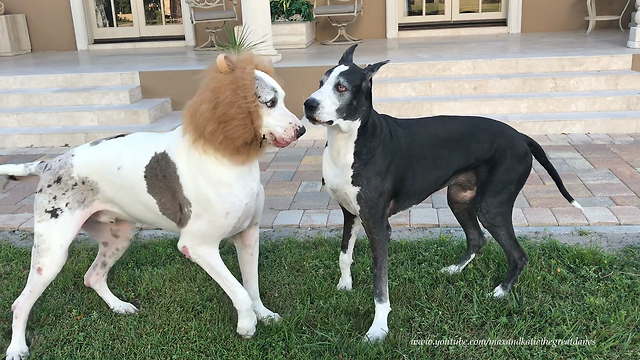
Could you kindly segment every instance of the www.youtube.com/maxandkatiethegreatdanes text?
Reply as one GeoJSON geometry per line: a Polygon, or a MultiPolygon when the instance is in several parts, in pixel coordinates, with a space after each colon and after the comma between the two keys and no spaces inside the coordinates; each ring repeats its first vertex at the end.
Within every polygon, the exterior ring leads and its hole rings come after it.
{"type": "Polygon", "coordinates": [[[409,344],[420,346],[548,346],[552,347],[563,346],[594,346],[596,342],[594,340],[574,338],[572,339],[554,339],[540,338],[526,339],[522,338],[516,339],[480,339],[468,340],[460,338],[455,339],[437,339],[411,340],[409,344]]]}

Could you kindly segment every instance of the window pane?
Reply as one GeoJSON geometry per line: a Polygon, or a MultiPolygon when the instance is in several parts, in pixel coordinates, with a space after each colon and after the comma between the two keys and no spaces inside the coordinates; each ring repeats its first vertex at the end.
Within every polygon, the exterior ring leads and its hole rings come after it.
{"type": "Polygon", "coordinates": [[[479,13],[479,0],[460,0],[459,3],[459,12],[460,14],[469,13],[479,13]]]}
{"type": "Polygon", "coordinates": [[[482,13],[497,12],[501,12],[501,5],[502,1],[500,0],[482,0],[482,13]]]}
{"type": "Polygon", "coordinates": [[[113,0],[115,8],[115,11],[117,19],[117,27],[122,27],[133,26],[133,17],[131,7],[131,0],[113,0]]]}

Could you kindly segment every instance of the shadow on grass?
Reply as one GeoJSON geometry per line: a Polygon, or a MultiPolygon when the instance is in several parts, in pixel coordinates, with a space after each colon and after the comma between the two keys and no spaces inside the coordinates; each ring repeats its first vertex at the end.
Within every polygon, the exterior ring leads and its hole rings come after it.
{"type": "MultiPolygon", "coordinates": [[[[235,334],[236,314],[229,299],[220,288],[202,269],[179,254],[175,239],[141,243],[135,242],[113,269],[109,278],[110,289],[118,296],[142,309],[134,316],[115,315],[94,292],[83,285],[83,276],[95,256],[98,248],[84,244],[71,246],[68,264],[34,307],[27,329],[32,358],[70,359],[193,358],[235,359],[270,358],[303,359],[452,358],[614,358],[637,358],[640,354],[640,249],[631,247],[611,254],[597,249],[566,246],[552,241],[540,243],[522,242],[532,260],[514,290],[506,299],[496,300],[485,297],[506,273],[506,262],[501,249],[493,242],[460,274],[453,276],[441,274],[439,269],[452,263],[464,251],[464,244],[454,239],[427,239],[420,241],[393,241],[390,252],[390,295],[392,310],[389,317],[390,335],[383,344],[362,344],[361,340],[373,318],[371,258],[367,242],[357,241],[353,266],[354,290],[349,293],[337,291],[339,242],[335,239],[267,241],[261,249],[260,272],[261,293],[265,305],[283,316],[283,322],[267,326],[260,324],[253,340],[243,340],[235,334]],[[466,346],[411,346],[411,340],[462,340],[491,339],[592,340],[596,345],[466,346]]],[[[28,275],[30,251],[3,244],[0,248],[0,347],[5,351],[11,335],[11,304],[21,291],[28,275]]],[[[225,262],[238,278],[239,274],[234,247],[225,241],[221,249],[225,262]]]]}

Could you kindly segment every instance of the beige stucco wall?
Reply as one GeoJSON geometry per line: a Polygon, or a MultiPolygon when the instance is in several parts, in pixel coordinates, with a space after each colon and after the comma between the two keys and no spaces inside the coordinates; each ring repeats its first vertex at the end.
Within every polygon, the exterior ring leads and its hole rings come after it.
{"type": "Polygon", "coordinates": [[[28,28],[32,47],[32,51],[66,51],[77,50],[76,45],[70,6],[70,0],[0,0],[4,3],[6,13],[11,14],[26,14],[28,28]]]}
{"type": "MultiPolygon", "coordinates": [[[[585,0],[523,0],[522,13],[522,33],[541,32],[549,32],[586,30],[588,25],[588,21],[584,19],[588,14],[585,0]]],[[[627,0],[602,0],[596,2],[597,8],[596,13],[599,15],[618,15],[624,7],[627,0]]],[[[612,28],[618,28],[618,21],[598,21],[595,29],[612,28]]],[[[623,17],[622,24],[626,28],[629,22],[633,4],[630,4],[623,17]]]]}
{"type": "MultiPolygon", "coordinates": [[[[173,110],[181,110],[184,106],[195,94],[205,76],[205,72],[201,70],[178,70],[174,71],[140,71],[140,82],[144,98],[161,98],[166,97],[171,98],[173,110]]],[[[327,70],[327,66],[313,66],[308,67],[276,68],[276,73],[281,80],[286,94],[285,101],[286,106],[298,117],[302,117],[302,105],[305,99],[317,89],[318,81],[327,70]]]]}

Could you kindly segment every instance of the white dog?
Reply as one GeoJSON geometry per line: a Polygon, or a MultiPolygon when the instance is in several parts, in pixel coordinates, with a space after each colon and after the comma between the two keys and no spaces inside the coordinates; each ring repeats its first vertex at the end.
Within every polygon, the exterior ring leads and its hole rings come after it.
{"type": "Polygon", "coordinates": [[[26,164],[0,166],[0,174],[17,181],[22,176],[38,175],[41,179],[35,197],[34,215],[35,219],[31,267],[26,286],[13,305],[12,339],[7,351],[7,359],[19,359],[29,353],[24,334],[31,307],[59,272],[67,259],[68,247],[81,228],[99,242],[99,253],[83,279],[86,286],[92,287],[114,312],[131,314],[138,310],[135,306],[119,299],[109,289],[106,282],[108,271],[129,246],[137,222],[151,225],[180,234],[178,249],[188,258],[200,265],[227,293],[238,312],[237,332],[244,337],[251,337],[255,333],[257,320],[278,320],[279,316],[265,307],[260,299],[258,280],[259,226],[264,200],[264,192],[260,180],[258,160],[266,144],[285,147],[304,133],[303,125],[284,105],[284,91],[273,78],[273,67],[252,55],[230,56],[220,55],[208,78],[185,110],[183,125],[169,133],[139,133],[102,140],[80,146],[52,160],[26,164]],[[219,253],[219,242],[228,236],[236,245],[244,286],[240,284],[224,264],[219,253]]]}

